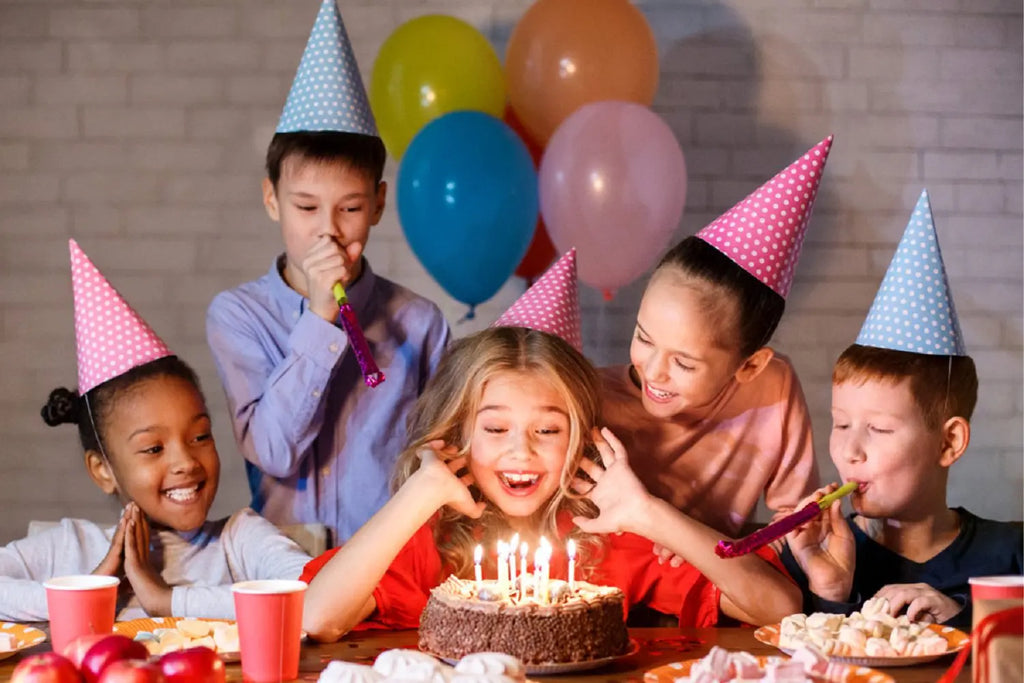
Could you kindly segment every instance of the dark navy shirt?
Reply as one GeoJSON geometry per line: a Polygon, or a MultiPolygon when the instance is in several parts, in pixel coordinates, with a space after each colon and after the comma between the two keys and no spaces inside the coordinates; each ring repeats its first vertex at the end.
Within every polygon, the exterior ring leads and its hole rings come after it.
{"type": "Polygon", "coordinates": [[[851,593],[847,602],[835,602],[823,599],[809,591],[807,578],[787,545],[781,555],[784,565],[804,592],[804,612],[824,612],[849,614],[860,609],[864,602],[888,584],[926,583],[965,607],[948,621],[947,625],[969,630],[971,625],[970,577],[1024,573],[1024,525],[1020,522],[1004,522],[982,519],[962,508],[955,508],[961,519],[961,530],[951,544],[923,564],[912,561],[890,550],[872,539],[854,523],[852,514],[847,520],[856,542],[856,564],[851,593]]]}

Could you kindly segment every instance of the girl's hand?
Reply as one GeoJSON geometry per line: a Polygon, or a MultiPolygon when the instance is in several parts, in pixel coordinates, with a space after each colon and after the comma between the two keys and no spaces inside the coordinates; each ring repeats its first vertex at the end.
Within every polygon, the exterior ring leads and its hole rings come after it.
{"type": "Polygon", "coordinates": [[[140,508],[134,503],[130,503],[125,536],[124,563],[126,576],[144,610],[151,616],[169,616],[171,612],[171,589],[151,565],[149,553],[150,545],[150,528],[140,508]]]}
{"type": "Polygon", "coordinates": [[[594,430],[594,442],[605,467],[585,458],[581,462],[581,468],[596,483],[589,486],[581,480],[574,481],[574,488],[584,493],[600,510],[597,518],[575,517],[573,521],[582,530],[589,533],[620,533],[626,531],[644,534],[644,522],[647,518],[647,506],[650,500],[650,495],[629,466],[625,447],[609,429],[594,430]]]}
{"type": "Polygon", "coordinates": [[[440,439],[428,443],[417,452],[422,463],[416,473],[418,480],[423,482],[423,490],[437,496],[438,507],[446,505],[472,518],[480,518],[486,504],[474,500],[469,488],[474,482],[465,456],[458,456],[458,450],[453,446],[448,446],[440,439]],[[462,477],[457,473],[466,470],[462,477]]]}
{"type": "Polygon", "coordinates": [[[964,607],[926,583],[916,583],[914,584],[892,584],[885,586],[876,593],[874,598],[887,598],[889,606],[889,612],[891,616],[897,616],[906,606],[906,614],[911,621],[920,621],[936,623],[944,623],[960,612],[964,607]]]}
{"type": "Polygon", "coordinates": [[[652,550],[654,554],[658,559],[658,563],[662,565],[668,562],[670,567],[676,568],[682,565],[686,560],[682,557],[676,554],[671,550],[659,544],[654,544],[652,550]]]}
{"type": "MultiPolygon", "coordinates": [[[[807,576],[810,590],[820,597],[837,602],[846,602],[851,591],[855,564],[855,540],[847,522],[843,517],[840,504],[836,503],[809,522],[786,535],[786,539],[794,557],[807,576]]],[[[816,491],[798,504],[796,509],[800,509],[810,503],[837,489],[838,485],[834,483],[816,491]]]]}
{"type": "Polygon", "coordinates": [[[91,572],[95,575],[121,576],[123,569],[124,546],[125,532],[127,523],[128,505],[123,510],[110,544],[108,551],[97,567],[91,572]]]}

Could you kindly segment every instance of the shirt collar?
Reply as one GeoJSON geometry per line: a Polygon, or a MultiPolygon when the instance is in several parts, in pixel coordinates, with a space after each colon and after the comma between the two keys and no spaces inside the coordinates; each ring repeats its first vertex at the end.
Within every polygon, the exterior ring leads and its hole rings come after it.
{"type": "MultiPolygon", "coordinates": [[[[296,311],[301,315],[308,308],[308,299],[290,287],[283,277],[282,272],[285,256],[283,253],[272,261],[268,275],[271,283],[271,290],[274,298],[285,311],[296,311]]],[[[358,280],[345,289],[349,302],[356,312],[363,311],[371,298],[376,282],[376,276],[366,258],[362,257],[362,271],[358,280]]]]}

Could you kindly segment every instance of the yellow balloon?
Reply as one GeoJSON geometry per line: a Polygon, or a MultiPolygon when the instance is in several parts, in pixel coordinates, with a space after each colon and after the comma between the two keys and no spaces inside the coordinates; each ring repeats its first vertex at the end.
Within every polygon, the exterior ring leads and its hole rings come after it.
{"type": "Polygon", "coordinates": [[[461,110],[477,110],[502,118],[506,101],[505,80],[500,60],[486,38],[473,26],[454,17],[442,15],[427,15],[410,20],[396,29],[383,44],[374,63],[369,93],[370,102],[381,137],[393,158],[401,157],[412,138],[426,123],[449,112],[461,110]]]}

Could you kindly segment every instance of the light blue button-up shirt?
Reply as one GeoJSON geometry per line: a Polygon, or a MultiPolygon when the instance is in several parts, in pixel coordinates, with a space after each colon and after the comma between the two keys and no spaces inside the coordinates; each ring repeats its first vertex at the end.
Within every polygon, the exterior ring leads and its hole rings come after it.
{"type": "Polygon", "coordinates": [[[401,286],[375,274],[364,259],[362,276],[346,290],[374,357],[387,379],[374,389],[366,386],[344,331],[308,310],[308,300],[289,287],[280,273],[280,256],[264,277],[216,295],[207,313],[207,337],[231,411],[235,436],[246,462],[253,508],[276,524],[323,522],[330,530],[332,543],[344,542],[388,500],[392,468],[406,441],[406,417],[438,363],[450,337],[450,328],[435,304],[401,286]]]}

